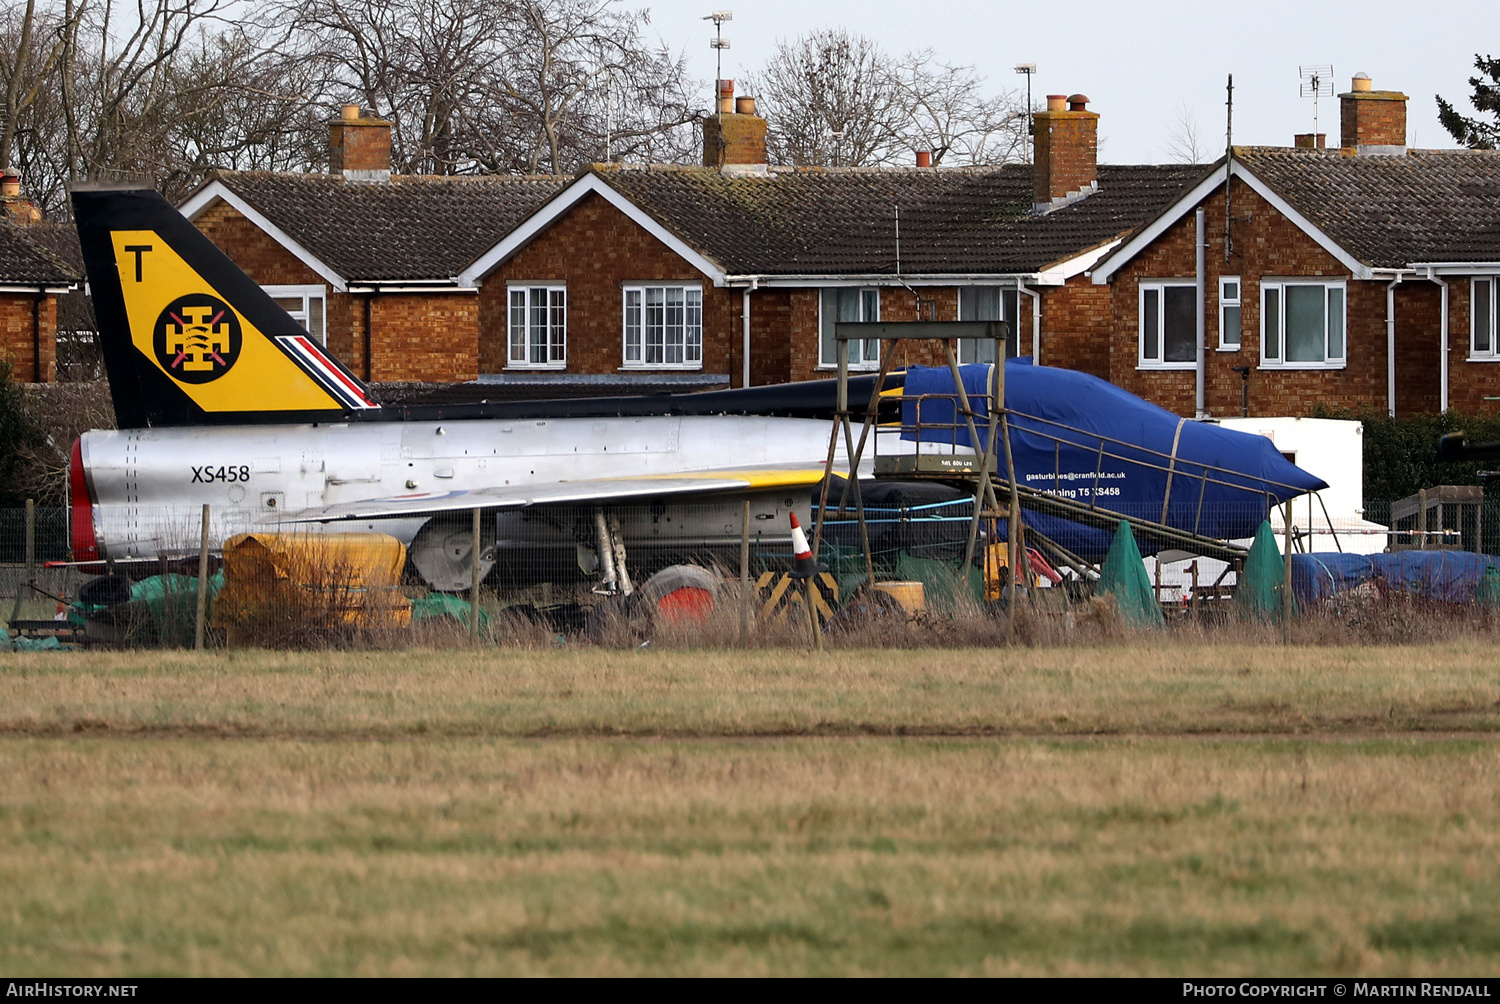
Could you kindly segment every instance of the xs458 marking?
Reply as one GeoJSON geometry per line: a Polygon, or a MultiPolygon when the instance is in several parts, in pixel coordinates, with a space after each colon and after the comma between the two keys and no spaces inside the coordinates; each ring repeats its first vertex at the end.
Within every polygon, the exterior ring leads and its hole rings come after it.
{"type": "Polygon", "coordinates": [[[220,465],[216,467],[211,465],[192,467],[192,483],[210,483],[221,482],[225,483],[246,482],[250,481],[250,469],[248,465],[220,465]]]}

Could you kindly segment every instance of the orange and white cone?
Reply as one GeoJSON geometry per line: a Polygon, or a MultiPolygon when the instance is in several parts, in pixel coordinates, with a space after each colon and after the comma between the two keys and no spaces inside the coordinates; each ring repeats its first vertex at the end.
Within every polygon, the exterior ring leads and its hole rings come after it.
{"type": "Polygon", "coordinates": [[[794,566],[790,574],[793,578],[809,578],[827,570],[825,566],[819,565],[815,560],[795,512],[789,512],[794,558],[794,566]]]}

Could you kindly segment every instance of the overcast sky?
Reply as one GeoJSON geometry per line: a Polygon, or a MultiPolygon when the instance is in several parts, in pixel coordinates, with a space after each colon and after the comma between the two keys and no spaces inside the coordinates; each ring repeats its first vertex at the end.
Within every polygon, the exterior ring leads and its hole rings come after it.
{"type": "MultiPolygon", "coordinates": [[[[1257,2],[1072,0],[1051,4],[940,0],[928,3],[886,0],[642,0],[652,13],[652,28],[676,51],[685,51],[697,77],[713,79],[712,24],[699,19],[717,9],[731,9],[735,18],[723,28],[733,47],[724,54],[724,76],[734,79],[762,65],[779,39],[791,39],[813,28],[843,26],[871,37],[893,54],[931,47],[943,61],[976,66],[993,89],[1011,89],[1026,82],[1013,69],[1018,62],[1036,63],[1033,95],[1084,93],[1100,116],[1101,161],[1118,164],[1163,162],[1184,108],[1195,120],[1210,161],[1224,146],[1226,74],[1234,74],[1234,143],[1291,146],[1293,133],[1313,131],[1313,101],[1298,97],[1299,65],[1332,64],[1336,93],[1347,91],[1353,73],[1368,72],[1376,87],[1408,93],[1408,143],[1421,147],[1454,146],[1436,120],[1435,93],[1471,112],[1467,100],[1475,53],[1500,53],[1500,2],[1400,4],[1389,0],[1365,0],[1361,3],[1261,0],[1257,2]]],[[[1337,97],[1319,102],[1319,129],[1338,141],[1337,97]]]]}

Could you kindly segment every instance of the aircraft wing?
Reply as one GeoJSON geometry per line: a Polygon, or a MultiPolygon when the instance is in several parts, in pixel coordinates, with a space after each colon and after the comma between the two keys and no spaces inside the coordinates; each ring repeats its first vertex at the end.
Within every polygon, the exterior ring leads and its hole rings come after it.
{"type": "Polygon", "coordinates": [[[687,497],[788,487],[809,487],[822,482],[823,465],[800,468],[748,468],[570,481],[548,482],[432,493],[416,493],[342,503],[277,518],[277,522],[322,522],[419,517],[477,509],[506,509],[548,505],[584,505],[600,503],[624,503],[654,499],[687,497]]]}

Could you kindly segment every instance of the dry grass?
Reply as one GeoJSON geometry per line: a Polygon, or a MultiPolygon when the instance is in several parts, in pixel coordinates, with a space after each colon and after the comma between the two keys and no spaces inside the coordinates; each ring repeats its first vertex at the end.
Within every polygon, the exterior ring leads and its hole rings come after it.
{"type": "Polygon", "coordinates": [[[1464,643],[1403,648],[1122,645],[998,651],[669,652],[574,649],[506,651],[11,655],[0,667],[0,879],[10,891],[0,912],[0,968],[25,975],[810,974],[1492,974],[1499,973],[1500,779],[1492,733],[1500,730],[1500,681],[1488,646],[1464,643]]]}
{"type": "Polygon", "coordinates": [[[0,963],[9,973],[253,975],[583,974],[1475,974],[1500,972],[1500,925],[1494,920],[1500,804],[1493,748],[1472,742],[1261,743],[782,740],[770,742],[434,740],[354,743],[28,740],[0,745],[0,874],[12,892],[0,917],[0,963]]]}
{"type": "Polygon", "coordinates": [[[814,734],[1045,735],[1092,733],[1296,733],[1314,731],[1494,730],[1500,727],[1500,676],[1495,673],[1493,647],[1477,641],[1428,646],[1283,649],[1269,646],[1163,645],[1141,641],[1107,646],[1038,649],[869,652],[603,650],[586,647],[499,651],[275,652],[240,650],[201,655],[185,652],[12,655],[0,662],[0,730],[38,734],[101,729],[264,736],[543,735],[757,736],[814,734]]]}

